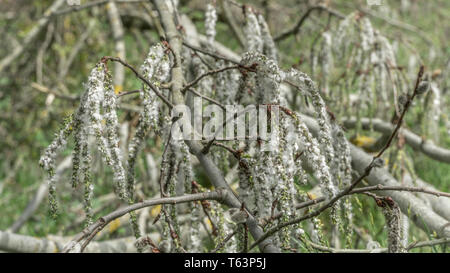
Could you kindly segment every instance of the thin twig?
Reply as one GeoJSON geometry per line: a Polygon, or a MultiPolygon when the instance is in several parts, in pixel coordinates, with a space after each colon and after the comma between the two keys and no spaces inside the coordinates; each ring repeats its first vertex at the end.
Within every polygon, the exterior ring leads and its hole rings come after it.
{"type": "Polygon", "coordinates": [[[159,98],[162,99],[165,104],[171,109],[174,107],[172,103],[163,95],[159,92],[157,88],[151,83],[142,75],[132,66],[123,60],[117,57],[114,57],[106,56],[102,58],[102,62],[106,63],[105,64],[109,61],[119,62],[120,63],[124,66],[131,70],[137,77],[150,87],[159,98]]]}
{"type": "Polygon", "coordinates": [[[219,106],[220,107],[224,110],[226,109],[225,106],[216,100],[202,94],[192,88],[188,88],[187,91],[188,91],[214,104],[219,106]]]}
{"type": "Polygon", "coordinates": [[[216,53],[211,52],[196,46],[190,44],[185,41],[183,41],[182,45],[191,49],[197,52],[199,52],[212,57],[216,59],[218,59],[226,61],[232,63],[236,65],[240,65],[240,63],[231,59],[228,58],[222,55],[220,55],[216,53]]]}
{"type": "Polygon", "coordinates": [[[117,97],[120,97],[129,95],[137,93],[139,93],[143,90],[138,89],[138,90],[125,91],[121,92],[118,95],[117,93],[117,97]]]}
{"type": "Polygon", "coordinates": [[[244,69],[252,71],[254,71],[254,69],[253,68],[244,66],[239,64],[239,65],[230,66],[221,68],[220,69],[212,70],[208,71],[203,74],[199,76],[195,79],[189,83],[184,86],[183,87],[181,90],[183,93],[188,89],[192,87],[198,83],[199,81],[208,76],[223,72],[228,70],[237,69],[244,69]]]}
{"type": "Polygon", "coordinates": [[[294,27],[282,33],[274,38],[274,41],[278,42],[283,40],[290,36],[291,35],[297,33],[300,28],[306,20],[310,15],[312,11],[317,10],[322,10],[327,12],[330,14],[342,19],[346,17],[342,14],[323,5],[317,5],[309,8],[294,27]]]}
{"type": "Polygon", "coordinates": [[[362,7],[357,7],[357,9],[361,12],[371,16],[378,19],[382,20],[391,25],[400,29],[406,30],[416,35],[417,35],[425,41],[429,46],[433,46],[434,45],[432,40],[427,36],[427,34],[417,27],[394,19],[391,17],[386,17],[376,13],[368,9],[366,9],[362,7]]]}
{"type": "Polygon", "coordinates": [[[237,229],[234,230],[225,237],[214,249],[210,251],[210,253],[214,253],[221,249],[233,236],[237,234],[237,229]]]}

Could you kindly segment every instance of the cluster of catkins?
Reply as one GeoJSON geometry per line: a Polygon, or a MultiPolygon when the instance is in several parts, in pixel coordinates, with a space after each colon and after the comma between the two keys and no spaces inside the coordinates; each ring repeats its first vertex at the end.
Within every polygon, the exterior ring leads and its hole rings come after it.
{"type": "Polygon", "coordinates": [[[312,62],[312,71],[319,71],[315,66],[319,63],[320,67],[319,87],[332,100],[330,107],[336,109],[338,115],[353,115],[360,117],[362,113],[366,116],[390,119],[388,116],[393,104],[399,112],[399,97],[406,94],[410,87],[398,68],[395,56],[396,48],[382,35],[373,27],[369,19],[356,12],[350,14],[340,22],[337,28],[328,30],[322,34],[322,40],[318,56],[313,54],[313,58],[319,60],[312,62]],[[334,63],[346,63],[346,70],[336,73],[334,63]],[[350,80],[346,77],[341,77],[344,73],[351,76],[350,80]],[[332,88],[328,85],[331,80],[334,84],[332,88]],[[335,74],[338,78],[332,77],[335,74]],[[357,91],[352,93],[352,89],[357,91]]]}
{"type": "Polygon", "coordinates": [[[387,201],[383,201],[382,209],[386,220],[386,224],[388,235],[388,253],[399,253],[406,252],[406,248],[405,240],[407,243],[407,229],[403,228],[404,226],[404,220],[405,216],[401,212],[399,206],[392,200],[388,199],[387,201]]]}
{"type": "MultiPolygon", "coordinates": [[[[255,71],[244,73],[231,70],[213,75],[213,81],[203,79],[198,85],[198,92],[206,94],[225,104],[259,105],[267,107],[271,117],[279,116],[279,124],[270,128],[271,142],[259,142],[251,140],[226,142],[236,149],[243,149],[243,153],[236,164],[238,169],[238,187],[237,192],[248,208],[267,228],[292,219],[298,214],[295,208],[296,202],[306,200],[306,196],[297,185],[306,184],[311,180],[302,165],[307,164],[313,171],[313,176],[318,181],[324,196],[329,199],[336,195],[341,188],[351,183],[351,163],[349,145],[341,128],[331,120],[327,112],[325,103],[320,94],[319,90],[309,76],[296,70],[284,71],[278,67],[276,48],[267,25],[262,16],[257,14],[250,8],[246,8],[244,31],[247,43],[246,50],[241,59],[241,65],[248,67],[256,67],[255,71]],[[286,80],[295,85],[312,101],[313,110],[320,126],[320,131],[317,137],[313,135],[297,113],[288,110],[288,104],[283,92],[282,82],[286,80]],[[282,211],[282,216],[275,220],[270,217],[282,211]],[[281,110],[276,113],[277,108],[270,105],[283,107],[287,111],[281,110]]],[[[348,199],[336,204],[333,214],[333,220],[341,224],[338,213],[341,207],[346,218],[347,230],[351,233],[352,212],[351,204],[348,199]]],[[[284,230],[274,238],[275,244],[286,247],[291,243],[290,237],[303,233],[299,226],[293,226],[284,230]]],[[[195,67],[187,70],[194,71],[207,69],[201,60],[192,58],[191,62],[184,65],[195,67]]],[[[216,162],[228,162],[229,154],[223,153],[216,149],[212,151],[213,157],[220,156],[216,162]]],[[[210,64],[214,62],[215,68],[222,68],[231,65],[223,60],[215,61],[207,56],[203,56],[210,64]]],[[[213,24],[209,15],[211,6],[209,5],[205,23],[207,31],[213,24]]],[[[231,244],[224,247],[224,251],[231,251],[231,244]]],[[[188,72],[185,77],[190,78],[188,72]]],[[[226,230],[231,227],[225,225],[226,230]]]]}
{"type": "MultiPolygon", "coordinates": [[[[280,122],[269,123],[270,139],[232,141],[224,143],[242,151],[233,167],[230,154],[216,146],[210,152],[221,170],[225,172],[235,167],[238,173],[236,179],[229,181],[232,185],[237,184],[237,192],[247,208],[266,229],[295,218],[299,213],[295,207],[298,202],[306,201],[308,196],[301,190],[301,186],[316,180],[325,198],[329,200],[335,196],[339,190],[351,183],[351,163],[349,145],[341,129],[330,117],[318,88],[308,75],[294,69],[283,71],[278,65],[276,48],[267,25],[262,16],[247,8],[245,14],[246,20],[244,31],[247,41],[246,50],[241,59],[241,67],[252,67],[250,71],[228,70],[202,79],[196,87],[198,92],[211,97],[225,104],[257,105],[266,108],[268,115],[263,118],[280,122]],[[320,129],[317,136],[313,135],[297,112],[290,110],[282,88],[285,81],[297,87],[310,101],[320,129]],[[307,174],[305,166],[312,170],[311,177],[307,174]]],[[[74,131],[75,139],[73,181],[74,187],[82,180],[85,186],[85,200],[88,217],[93,187],[89,170],[94,140],[106,163],[112,168],[119,196],[129,202],[133,202],[135,161],[150,128],[162,138],[165,144],[161,163],[160,182],[162,196],[170,196],[206,190],[195,184],[189,150],[183,141],[170,139],[170,120],[165,116],[161,116],[161,106],[152,90],[144,85],[140,94],[143,106],[136,132],[129,144],[129,153],[125,164],[119,149],[117,131],[116,97],[111,84],[111,78],[104,63],[100,62],[92,71],[78,110],[62,129],[41,158],[41,165],[50,173],[50,201],[52,210],[56,209],[54,169],[56,155],[65,145],[70,134],[74,131]]],[[[165,251],[186,251],[201,252],[204,238],[200,231],[200,222],[211,226],[217,247],[235,229],[239,234],[219,247],[219,251],[232,252],[245,250],[245,230],[236,213],[227,213],[219,203],[212,202],[193,202],[187,205],[192,217],[182,225],[177,217],[182,206],[163,205],[161,211],[163,222],[161,249],[165,251]]],[[[171,62],[163,46],[157,43],[150,51],[141,69],[146,79],[159,89],[162,83],[168,80],[171,62]]],[[[225,60],[218,61],[208,56],[197,56],[184,47],[182,63],[186,80],[192,80],[211,68],[221,68],[231,65],[225,60]]],[[[305,233],[300,225],[291,225],[273,237],[273,242],[280,247],[289,248],[297,240],[301,240],[305,233]]],[[[341,227],[347,224],[347,231],[351,231],[352,211],[350,202],[344,200],[335,204],[331,219],[341,227]],[[347,221],[341,221],[339,212],[343,212],[347,221]]],[[[205,25],[209,48],[213,46],[217,16],[214,5],[209,4],[207,8],[205,25]]],[[[322,59],[331,61],[330,35],[324,33],[325,43],[322,59]]],[[[320,235],[320,219],[314,218],[312,232],[320,235]]]]}
{"type": "MultiPolygon", "coordinates": [[[[356,117],[355,135],[359,135],[362,128],[361,117],[369,117],[369,122],[374,118],[379,118],[386,121],[392,120],[399,116],[404,109],[404,105],[413,90],[420,65],[419,56],[405,44],[404,51],[411,51],[407,69],[398,66],[396,61],[399,45],[397,41],[391,42],[374,28],[368,18],[356,12],[350,14],[340,22],[337,28],[327,30],[323,35],[320,51],[317,55],[318,62],[313,62],[313,71],[321,71],[318,77],[320,90],[330,98],[330,107],[338,117],[347,116],[356,117]],[[333,68],[335,63],[347,64],[345,69],[333,68]],[[330,81],[334,82],[331,89],[329,85],[330,81]],[[316,68],[316,63],[320,63],[320,68],[316,68]]],[[[445,94],[446,83],[443,79],[448,78],[449,64],[447,69],[438,70],[437,74],[429,72],[425,74],[423,83],[427,86],[418,95],[411,106],[415,108],[414,113],[417,117],[419,128],[414,128],[430,141],[440,143],[442,134],[439,129],[443,121],[449,129],[448,114],[449,105],[448,98],[445,94]]],[[[415,179],[413,160],[408,153],[401,150],[389,150],[389,168],[396,178],[401,179],[407,172],[415,179]]],[[[430,50],[434,47],[430,44],[430,50]]]]}
{"type": "MultiPolygon", "coordinates": [[[[140,94],[142,99],[144,107],[136,133],[130,143],[129,148],[128,163],[124,163],[122,152],[119,147],[118,126],[118,117],[116,111],[116,96],[106,64],[102,61],[91,71],[86,88],[86,92],[82,95],[80,104],[77,110],[65,123],[63,127],[41,157],[40,164],[49,174],[50,203],[52,214],[56,215],[57,204],[56,199],[56,182],[54,176],[55,161],[58,152],[65,148],[69,136],[73,133],[74,140],[72,185],[75,189],[82,181],[85,189],[85,207],[89,223],[91,219],[91,201],[94,185],[92,184],[90,171],[94,142],[106,164],[111,167],[118,197],[123,200],[132,202],[134,189],[134,165],[138,152],[144,141],[146,133],[150,127],[158,131],[158,121],[159,105],[155,95],[145,84],[140,94]]],[[[143,73],[147,80],[153,83],[155,88],[159,88],[160,84],[167,80],[170,69],[170,63],[162,45],[158,44],[152,48],[142,67],[143,73]]]]}
{"type": "Polygon", "coordinates": [[[106,164],[112,168],[117,193],[121,199],[126,199],[127,195],[125,183],[125,171],[119,146],[119,141],[117,132],[118,122],[116,110],[116,97],[112,83],[111,76],[108,72],[105,64],[101,62],[91,71],[85,93],[82,96],[81,103],[77,110],[66,123],[49,146],[45,151],[40,160],[40,165],[49,173],[49,182],[50,204],[52,215],[56,215],[57,210],[56,191],[56,182],[54,178],[54,171],[57,152],[62,150],[66,145],[69,136],[73,132],[75,144],[73,154],[73,162],[72,185],[75,189],[82,181],[84,188],[84,201],[88,222],[89,224],[92,216],[91,209],[91,201],[94,187],[91,180],[91,170],[92,148],[94,140],[106,164]]]}
{"type": "MultiPolygon", "coordinates": [[[[320,91],[329,98],[329,106],[337,117],[356,117],[355,135],[358,136],[361,132],[362,128],[361,117],[369,117],[369,123],[373,117],[388,121],[401,114],[404,104],[411,93],[420,65],[415,52],[410,56],[407,74],[398,66],[396,59],[398,45],[391,42],[374,28],[368,18],[357,12],[350,14],[340,22],[337,28],[332,28],[323,33],[319,54],[313,54],[312,70],[318,77],[320,91]],[[345,69],[334,67],[336,63],[345,64],[345,69]],[[333,81],[333,86],[328,85],[333,81]],[[321,67],[316,67],[318,63],[321,67]]],[[[439,142],[439,128],[441,120],[446,120],[443,109],[448,108],[438,83],[432,79],[432,75],[426,75],[424,82],[428,82],[430,92],[424,92],[418,96],[413,105],[417,110],[423,135],[435,142],[439,142]]],[[[415,178],[412,160],[405,151],[390,150],[389,155],[389,165],[396,178],[402,179],[405,169],[415,178]],[[402,170],[395,169],[394,165],[407,167],[402,170]]]]}
{"type": "MultiPolygon", "coordinates": [[[[398,65],[395,57],[399,47],[397,42],[392,43],[375,29],[368,18],[357,12],[353,12],[341,21],[336,29],[329,29],[323,33],[319,54],[312,54],[312,70],[319,80],[319,89],[330,98],[330,107],[336,110],[337,116],[356,116],[357,120],[356,133],[361,129],[360,118],[364,116],[386,120],[392,119],[392,107],[393,105],[397,115],[402,112],[404,100],[411,91],[411,83],[415,82],[420,64],[416,52],[412,51],[409,58],[408,73],[404,73],[398,65]],[[334,67],[334,63],[346,63],[346,71],[339,71],[334,67]],[[352,75],[350,79],[341,76],[345,75],[352,75]],[[334,83],[331,89],[329,85],[330,80],[334,83]],[[321,67],[316,67],[318,63],[321,67]]],[[[431,91],[421,98],[418,104],[422,106],[421,110],[423,135],[427,136],[435,142],[439,142],[439,121],[446,120],[446,113],[441,110],[449,107],[442,95],[442,90],[439,86],[446,83],[439,83],[429,75],[431,91]]],[[[447,68],[441,77],[446,77],[447,68]]],[[[412,50],[406,46],[404,50],[412,50]]]]}

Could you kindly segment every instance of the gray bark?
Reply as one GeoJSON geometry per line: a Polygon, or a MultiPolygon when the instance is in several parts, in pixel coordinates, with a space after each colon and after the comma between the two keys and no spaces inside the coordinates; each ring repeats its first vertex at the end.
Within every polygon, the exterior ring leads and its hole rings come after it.
{"type": "MultiPolygon", "coordinates": [[[[386,196],[390,196],[400,207],[401,211],[406,215],[419,227],[429,234],[435,232],[440,237],[450,237],[450,225],[448,221],[434,211],[421,199],[409,192],[389,191],[380,191],[379,193],[386,196]]],[[[365,180],[371,185],[398,186],[399,182],[384,168],[374,168],[365,180]]],[[[361,174],[363,173],[372,160],[372,156],[371,156],[355,146],[350,144],[352,163],[354,170],[361,174]]],[[[313,118],[303,115],[299,115],[314,135],[320,131],[317,123],[313,118]]]]}
{"type": "MultiPolygon", "coordinates": [[[[433,142],[429,140],[425,141],[419,136],[406,129],[400,129],[399,133],[401,133],[405,138],[406,143],[415,149],[420,151],[429,157],[436,160],[443,162],[450,163],[450,150],[436,146],[433,142]]],[[[394,129],[394,125],[390,124],[379,119],[372,119],[371,122],[375,131],[388,135],[391,134],[394,129]]],[[[344,126],[348,128],[353,128],[356,124],[356,118],[351,118],[343,121],[344,126]]],[[[367,118],[362,118],[361,121],[363,128],[369,128],[370,124],[370,120],[367,118]]]]}
{"type": "MultiPolygon", "coordinates": [[[[56,237],[50,239],[44,238],[39,239],[35,237],[0,231],[0,250],[7,252],[32,253],[55,253],[60,252],[63,248],[64,243],[68,241],[66,238],[56,237]]],[[[129,252],[137,252],[134,243],[135,239],[131,237],[101,242],[91,242],[85,250],[85,252],[92,253],[106,253],[129,252]]]]}
{"type": "MultiPolygon", "coordinates": [[[[118,8],[114,2],[111,2],[106,6],[113,36],[115,43],[115,50],[116,56],[124,60],[126,59],[126,54],[124,36],[124,30],[118,8]]],[[[121,64],[116,62],[114,68],[114,86],[116,90],[122,91],[125,77],[125,68],[121,64]]]]}

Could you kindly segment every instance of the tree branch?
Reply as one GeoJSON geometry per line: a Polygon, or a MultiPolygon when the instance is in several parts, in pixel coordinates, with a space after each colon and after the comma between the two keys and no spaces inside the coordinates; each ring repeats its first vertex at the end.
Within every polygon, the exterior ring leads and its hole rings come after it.
{"type": "MultiPolygon", "coordinates": [[[[410,219],[420,228],[427,232],[435,232],[440,237],[450,237],[450,227],[447,220],[442,217],[429,208],[424,201],[408,192],[388,191],[381,191],[381,194],[389,196],[400,206],[400,208],[405,215],[410,215],[410,219]]],[[[398,186],[399,182],[384,168],[375,168],[365,179],[368,183],[373,186],[380,184],[384,186],[398,186]]],[[[350,149],[352,160],[353,169],[359,173],[363,173],[368,165],[371,161],[372,157],[360,149],[351,144],[350,145],[350,149]]],[[[317,123],[313,118],[303,115],[300,116],[313,134],[317,135],[319,131],[319,127],[317,123]]]]}
{"type": "MultiPolygon", "coordinates": [[[[424,140],[423,138],[406,129],[402,128],[400,132],[405,138],[406,143],[416,150],[420,151],[424,154],[431,158],[441,162],[450,163],[450,150],[435,145],[433,142],[424,140]]],[[[368,129],[371,125],[374,130],[383,134],[391,134],[394,129],[393,125],[380,119],[374,119],[362,118],[360,121],[362,125],[363,129],[368,129]]],[[[348,118],[350,119],[344,119],[341,123],[347,128],[354,128],[357,122],[355,118],[348,118]]]]}
{"type": "MultiPolygon", "coordinates": [[[[30,236],[0,231],[0,250],[9,252],[28,253],[56,253],[61,251],[64,244],[67,240],[66,238],[54,236],[49,236],[49,238],[37,238],[30,236]]],[[[116,252],[125,253],[136,252],[136,249],[134,245],[135,239],[131,237],[98,242],[93,242],[86,248],[85,252],[92,253],[118,253],[116,252]]]]}
{"type": "Polygon", "coordinates": [[[183,41],[183,46],[187,47],[197,52],[207,55],[216,59],[223,60],[232,63],[236,65],[240,65],[240,62],[226,57],[218,54],[216,53],[210,52],[206,50],[199,47],[197,47],[185,41],[183,41]]]}
{"type": "MultiPolygon", "coordinates": [[[[153,0],[154,5],[158,11],[161,22],[166,34],[166,38],[174,54],[175,62],[176,65],[172,68],[172,83],[171,90],[173,95],[172,99],[175,104],[185,104],[183,96],[181,91],[183,86],[184,79],[180,61],[181,57],[180,55],[182,43],[182,38],[178,32],[173,19],[173,15],[169,10],[166,1],[160,0],[153,0]]],[[[212,183],[216,189],[225,189],[230,193],[224,200],[225,204],[232,207],[239,208],[241,207],[242,203],[230,187],[217,167],[208,155],[203,153],[203,148],[201,143],[197,141],[186,141],[191,153],[196,156],[212,183]]],[[[249,215],[247,221],[247,225],[255,240],[262,236],[263,230],[259,226],[255,218],[248,211],[249,215]]],[[[279,249],[274,246],[270,241],[261,241],[259,247],[262,252],[279,252],[279,249]]]]}
{"type": "MultiPolygon", "coordinates": [[[[106,6],[107,12],[109,19],[111,27],[110,27],[113,34],[113,38],[115,43],[115,49],[117,57],[124,59],[126,58],[126,51],[124,37],[124,30],[121,18],[117,6],[114,1],[110,1],[106,6]]],[[[122,91],[125,78],[125,74],[124,67],[118,63],[116,63],[114,69],[114,89],[116,94],[122,91]]]]}
{"type": "Polygon", "coordinates": [[[107,215],[102,217],[97,221],[93,224],[84,229],[83,231],[75,236],[70,243],[69,243],[64,247],[63,252],[70,252],[74,247],[77,244],[84,240],[88,242],[101,230],[109,223],[114,220],[126,214],[136,210],[151,206],[163,204],[176,204],[194,201],[207,200],[216,200],[220,202],[226,198],[227,194],[226,192],[221,190],[217,190],[217,191],[186,195],[181,196],[160,198],[143,201],[117,210],[107,215]]]}
{"type": "Polygon", "coordinates": [[[157,88],[151,83],[142,75],[132,66],[123,60],[117,57],[114,57],[106,56],[102,58],[102,61],[106,63],[105,64],[109,61],[112,61],[117,62],[130,69],[135,75],[152,89],[159,98],[163,100],[163,101],[169,108],[173,108],[173,104],[163,95],[159,92],[157,88]]]}
{"type": "Polygon", "coordinates": [[[274,38],[274,41],[277,42],[281,41],[293,34],[296,34],[306,20],[314,10],[322,10],[327,12],[331,15],[333,15],[341,19],[345,18],[345,16],[337,11],[331,9],[323,5],[317,5],[309,8],[294,27],[282,33],[274,38]]]}

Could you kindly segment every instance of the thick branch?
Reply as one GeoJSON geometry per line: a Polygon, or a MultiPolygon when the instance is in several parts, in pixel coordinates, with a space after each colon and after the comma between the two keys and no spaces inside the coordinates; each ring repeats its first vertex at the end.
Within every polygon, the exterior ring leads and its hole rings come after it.
{"type": "MultiPolygon", "coordinates": [[[[29,253],[53,253],[60,252],[67,239],[59,237],[53,236],[50,238],[37,238],[30,236],[0,231],[0,250],[8,252],[29,253]]],[[[123,253],[136,252],[136,249],[134,245],[135,238],[127,237],[129,238],[124,238],[101,242],[93,242],[86,248],[85,252],[92,253],[123,253]]]]}
{"type": "MultiPolygon", "coordinates": [[[[112,1],[106,6],[114,41],[115,45],[116,56],[122,59],[126,59],[126,53],[124,37],[124,30],[122,22],[120,16],[119,11],[115,3],[112,1]]],[[[115,63],[114,72],[114,81],[115,89],[116,93],[121,92],[123,88],[123,84],[125,79],[125,71],[123,66],[118,63],[115,63]]]]}
{"type": "Polygon", "coordinates": [[[221,6],[228,25],[229,25],[231,29],[237,38],[238,41],[243,49],[246,45],[246,40],[241,30],[238,26],[238,23],[237,23],[227,0],[221,0],[221,6]]]}
{"type": "MultiPolygon", "coordinates": [[[[418,193],[417,196],[423,200],[432,207],[435,212],[450,222],[450,199],[445,198],[441,198],[434,196],[422,193],[418,193]]],[[[402,182],[408,185],[412,186],[416,186],[432,191],[436,191],[436,188],[424,181],[418,178],[417,177],[414,181],[411,176],[407,174],[403,178],[402,182]]]]}
{"type": "MultiPolygon", "coordinates": [[[[175,105],[180,104],[185,104],[182,92],[184,78],[181,66],[181,59],[180,55],[182,44],[182,38],[179,34],[173,19],[173,14],[170,12],[166,1],[160,0],[154,0],[153,3],[158,11],[161,22],[166,34],[166,38],[169,43],[175,58],[175,64],[171,71],[172,77],[172,84],[171,89],[173,96],[173,102],[175,105]]],[[[204,154],[202,144],[197,141],[186,141],[186,143],[190,149],[191,152],[197,157],[205,172],[216,189],[225,189],[230,193],[224,200],[225,204],[232,207],[239,208],[241,207],[241,202],[232,190],[217,167],[213,162],[209,156],[204,154]]],[[[248,227],[252,235],[256,240],[263,235],[263,230],[259,226],[255,218],[249,215],[247,222],[248,227]]],[[[266,252],[280,252],[269,240],[261,241],[259,245],[261,251],[266,252]]]]}
{"type": "MultiPolygon", "coordinates": [[[[420,151],[429,157],[436,160],[443,162],[450,163],[450,150],[436,146],[432,141],[426,141],[421,137],[406,129],[400,129],[400,132],[405,138],[406,143],[415,149],[420,151]]],[[[391,134],[395,127],[391,124],[383,121],[379,119],[375,119],[361,118],[361,123],[364,129],[369,129],[370,125],[374,130],[383,134],[391,134]]],[[[343,125],[347,128],[354,128],[357,122],[355,118],[352,118],[343,120],[343,125]]]]}

